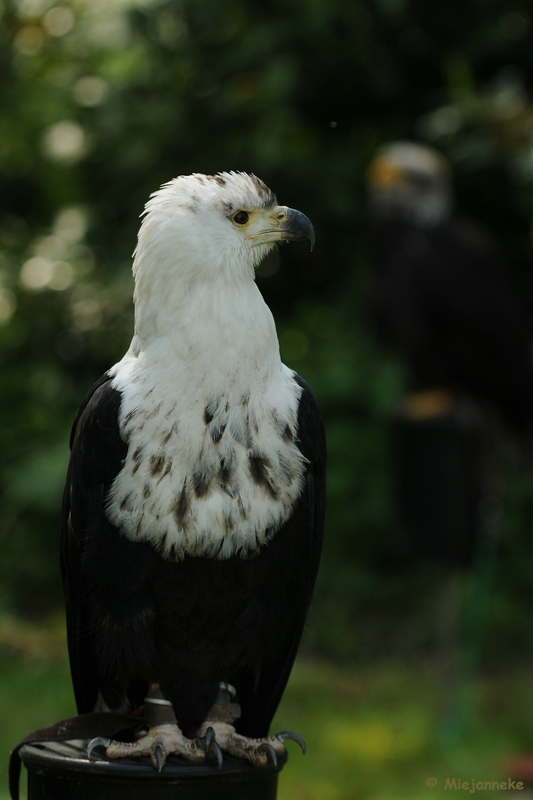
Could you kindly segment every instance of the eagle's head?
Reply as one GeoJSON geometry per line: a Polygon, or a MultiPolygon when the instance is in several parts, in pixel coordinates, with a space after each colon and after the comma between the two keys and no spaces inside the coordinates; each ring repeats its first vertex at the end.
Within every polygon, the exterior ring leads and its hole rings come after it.
{"type": "Polygon", "coordinates": [[[137,278],[151,266],[150,272],[165,272],[165,281],[179,280],[186,284],[197,280],[211,282],[220,279],[232,282],[253,277],[255,269],[277,242],[307,238],[314,245],[314,229],[309,219],[299,211],[278,204],[275,195],[256,175],[238,172],[223,173],[212,175],[195,174],[177,177],[165,184],[152,195],[146,206],[135,255],[134,274],[137,278]]]}
{"type": "Polygon", "coordinates": [[[394,216],[407,218],[423,225],[436,225],[448,216],[452,204],[451,169],[445,158],[436,150],[420,143],[405,141],[399,141],[382,146],[368,168],[367,175],[370,199],[373,212],[379,217],[394,216]]]}

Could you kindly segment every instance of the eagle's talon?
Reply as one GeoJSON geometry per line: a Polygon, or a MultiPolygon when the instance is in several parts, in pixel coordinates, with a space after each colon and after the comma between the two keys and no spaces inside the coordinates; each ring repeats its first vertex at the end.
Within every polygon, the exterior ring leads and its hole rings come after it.
{"type": "Polygon", "coordinates": [[[166,760],[166,754],[161,745],[157,744],[153,749],[151,758],[153,766],[156,768],[159,773],[161,773],[164,767],[166,760]]]}
{"type": "Polygon", "coordinates": [[[214,752],[219,768],[221,768],[223,764],[223,755],[222,750],[214,737],[212,743],[211,741],[210,749],[214,752]]]}
{"type": "Polygon", "coordinates": [[[205,736],[205,748],[206,752],[209,751],[212,742],[215,738],[215,734],[214,730],[212,726],[209,726],[206,731],[205,736]]]}
{"type": "Polygon", "coordinates": [[[87,756],[89,761],[93,761],[92,754],[96,748],[101,746],[107,748],[111,743],[111,739],[103,737],[97,737],[92,739],[89,743],[87,747],[87,756]]]}
{"type": "Polygon", "coordinates": [[[297,734],[291,731],[285,731],[278,733],[274,738],[282,742],[289,740],[295,741],[300,747],[304,756],[306,753],[306,743],[304,739],[297,734]]]}
{"type": "Polygon", "coordinates": [[[275,750],[273,746],[266,741],[257,748],[258,752],[265,753],[267,757],[267,763],[270,756],[271,761],[276,768],[278,763],[277,759],[277,755],[275,750]]]}
{"type": "Polygon", "coordinates": [[[223,763],[223,755],[222,750],[216,740],[215,729],[210,725],[205,731],[205,735],[202,737],[195,740],[196,745],[205,751],[206,757],[210,750],[213,753],[220,768],[223,763]]]}

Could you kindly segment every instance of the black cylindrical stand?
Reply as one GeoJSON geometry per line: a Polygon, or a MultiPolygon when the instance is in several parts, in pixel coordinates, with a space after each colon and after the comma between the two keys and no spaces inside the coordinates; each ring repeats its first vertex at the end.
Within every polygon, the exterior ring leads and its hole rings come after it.
{"type": "Polygon", "coordinates": [[[170,757],[161,773],[156,772],[147,759],[122,759],[114,761],[101,760],[89,761],[86,755],[87,741],[76,740],[65,742],[47,742],[22,746],[20,756],[28,772],[28,800],[276,800],[279,773],[287,760],[286,756],[279,759],[277,767],[270,763],[262,768],[226,756],[222,767],[218,768],[217,764],[195,765],[170,757]]]}

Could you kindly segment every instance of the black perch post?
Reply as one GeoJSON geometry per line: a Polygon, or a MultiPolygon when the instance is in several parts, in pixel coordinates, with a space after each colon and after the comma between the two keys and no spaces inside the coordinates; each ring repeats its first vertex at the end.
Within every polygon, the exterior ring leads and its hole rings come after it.
{"type": "Polygon", "coordinates": [[[88,741],[72,740],[61,742],[40,742],[24,745],[18,753],[28,772],[28,800],[210,800],[276,800],[279,774],[287,760],[287,756],[280,757],[277,765],[270,763],[261,769],[240,760],[226,757],[220,769],[217,764],[195,765],[170,757],[161,774],[154,770],[148,758],[108,760],[99,757],[89,760],[86,753],[88,741]]]}

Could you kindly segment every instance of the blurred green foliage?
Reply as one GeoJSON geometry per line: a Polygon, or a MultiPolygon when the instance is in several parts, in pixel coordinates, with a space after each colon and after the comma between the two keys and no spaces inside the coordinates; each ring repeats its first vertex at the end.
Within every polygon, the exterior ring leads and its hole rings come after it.
{"type": "MultiPolygon", "coordinates": [[[[123,355],[132,332],[130,263],[140,214],[150,193],[177,173],[252,170],[277,192],[281,201],[306,212],[317,226],[317,247],[312,256],[296,244],[269,259],[260,271],[259,284],[278,322],[283,358],[312,384],[327,420],[330,455],[327,539],[315,620],[308,636],[314,647],[340,658],[377,650],[382,639],[397,641],[402,619],[416,615],[419,633],[404,640],[422,647],[427,635],[420,598],[432,599],[438,579],[435,573],[399,577],[386,566],[388,516],[386,415],[401,394],[403,378],[399,365],[372,344],[363,325],[369,268],[363,172],[378,144],[396,138],[423,138],[441,149],[453,162],[459,205],[493,231],[507,253],[513,277],[528,306],[533,306],[530,228],[533,206],[533,6],[530,0],[349,0],[267,0],[260,4],[238,0],[64,0],[3,0],[0,4],[0,480],[0,607],[35,617],[60,603],[57,551],[59,507],[67,459],[69,430],[81,397],[99,375],[123,355]]],[[[529,478],[511,473],[508,524],[514,534],[500,568],[495,603],[495,629],[508,631],[510,648],[530,628],[529,569],[533,556],[529,533],[533,501],[529,478]]]]}

